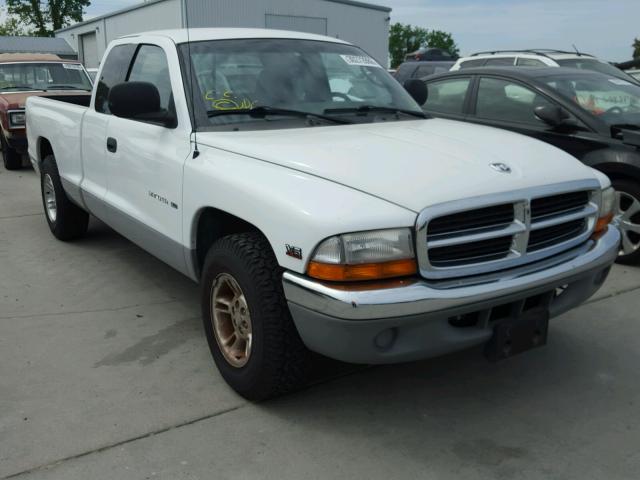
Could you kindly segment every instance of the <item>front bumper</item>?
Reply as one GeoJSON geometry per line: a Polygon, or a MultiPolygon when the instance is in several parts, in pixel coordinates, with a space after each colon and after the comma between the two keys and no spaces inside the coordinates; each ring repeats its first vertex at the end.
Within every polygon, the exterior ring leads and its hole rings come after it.
{"type": "Polygon", "coordinates": [[[486,342],[491,337],[493,321],[517,314],[536,302],[544,302],[552,317],[560,315],[590,298],[603,284],[618,253],[620,238],[618,229],[610,228],[602,237],[546,260],[505,271],[473,277],[443,281],[430,281],[416,279],[386,282],[373,288],[366,284],[338,285],[320,282],[288,271],[283,276],[284,291],[299,334],[308,348],[329,357],[348,362],[374,364],[410,361],[436,356],[486,342]],[[477,324],[463,327],[452,325],[461,318],[477,318],[477,324]],[[565,288],[560,296],[555,293],[560,286],[565,288]]]}

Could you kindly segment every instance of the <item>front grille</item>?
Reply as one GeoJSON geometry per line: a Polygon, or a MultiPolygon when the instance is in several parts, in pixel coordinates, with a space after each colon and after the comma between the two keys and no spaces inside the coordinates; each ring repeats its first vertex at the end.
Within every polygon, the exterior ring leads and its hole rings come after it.
{"type": "Polygon", "coordinates": [[[531,217],[533,222],[557,215],[562,215],[581,210],[589,201],[589,192],[583,191],[578,192],[573,192],[533,199],[531,202],[531,217]]]}
{"type": "Polygon", "coordinates": [[[471,211],[462,212],[437,218],[430,222],[428,229],[428,236],[459,234],[472,230],[476,230],[486,228],[494,228],[497,226],[506,226],[513,222],[514,216],[513,204],[508,203],[479,209],[471,211]]]}
{"type": "Polygon", "coordinates": [[[581,234],[586,229],[586,220],[581,219],[537,230],[533,230],[530,235],[527,251],[532,252],[540,250],[564,242],[581,234]]]}
{"type": "Polygon", "coordinates": [[[505,257],[509,254],[512,241],[512,236],[505,236],[503,237],[458,245],[442,247],[432,249],[429,253],[431,264],[438,267],[454,266],[471,262],[486,261],[496,260],[505,257]]]}
{"type": "Polygon", "coordinates": [[[418,257],[422,275],[429,279],[452,278],[491,272],[539,260],[572,248],[587,240],[597,220],[598,206],[592,201],[600,186],[595,182],[583,182],[588,187],[563,193],[560,185],[556,190],[547,189],[547,196],[532,190],[530,197],[526,192],[515,192],[503,195],[503,201],[494,205],[495,199],[488,196],[483,206],[483,199],[474,199],[471,207],[465,202],[454,202],[425,210],[421,216],[418,232],[418,257]]]}

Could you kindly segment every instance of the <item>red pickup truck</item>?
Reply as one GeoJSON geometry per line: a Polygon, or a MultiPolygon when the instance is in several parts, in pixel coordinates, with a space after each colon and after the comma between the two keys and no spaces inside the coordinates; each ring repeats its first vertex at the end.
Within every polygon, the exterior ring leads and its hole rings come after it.
{"type": "MultiPolygon", "coordinates": [[[[0,54],[0,139],[5,169],[12,170],[22,167],[24,155],[27,150],[27,142],[25,130],[25,102],[29,96],[66,97],[77,97],[80,104],[80,97],[90,96],[92,84],[87,72],[79,62],[64,60],[55,55],[45,54],[0,54]]],[[[73,98],[67,99],[73,102],[73,98]]]]}

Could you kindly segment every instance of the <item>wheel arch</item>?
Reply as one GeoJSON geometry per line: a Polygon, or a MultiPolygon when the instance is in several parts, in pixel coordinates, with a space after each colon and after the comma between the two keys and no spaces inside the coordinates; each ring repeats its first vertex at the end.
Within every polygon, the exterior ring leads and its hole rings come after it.
{"type": "Polygon", "coordinates": [[[49,155],[54,155],[53,148],[50,141],[45,137],[39,137],[37,141],[37,148],[36,152],[38,164],[40,165],[44,159],[49,155]]]}
{"type": "Polygon", "coordinates": [[[639,167],[625,163],[620,163],[609,162],[593,165],[591,166],[593,168],[607,175],[611,180],[616,179],[629,179],[640,182],[640,167],[639,167]]]}
{"type": "Polygon", "coordinates": [[[191,260],[193,268],[196,278],[200,278],[204,261],[208,251],[213,243],[223,237],[233,234],[247,232],[257,232],[267,238],[261,230],[257,226],[250,222],[218,208],[208,206],[200,209],[194,216],[191,229],[191,247],[192,251],[191,260]]]}

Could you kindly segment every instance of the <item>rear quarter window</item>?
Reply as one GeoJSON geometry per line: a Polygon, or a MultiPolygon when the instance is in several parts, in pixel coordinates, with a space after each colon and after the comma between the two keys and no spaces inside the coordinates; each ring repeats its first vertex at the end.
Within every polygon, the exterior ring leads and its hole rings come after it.
{"type": "Polygon", "coordinates": [[[546,66],[543,62],[537,59],[519,57],[517,60],[517,66],[532,67],[541,67],[546,66]]]}
{"type": "Polygon", "coordinates": [[[492,58],[488,59],[485,65],[488,66],[513,66],[515,62],[515,57],[502,57],[498,58],[492,58]]]}
{"type": "Polygon", "coordinates": [[[475,59],[473,60],[468,60],[460,63],[459,67],[460,69],[478,67],[483,66],[486,60],[487,59],[475,59]]]}
{"type": "Polygon", "coordinates": [[[101,113],[110,114],[108,103],[108,98],[110,90],[114,85],[125,81],[131,62],[137,46],[133,44],[128,44],[124,45],[119,45],[112,48],[105,61],[104,67],[102,69],[101,76],[97,83],[96,89],[95,110],[101,113]]]}

